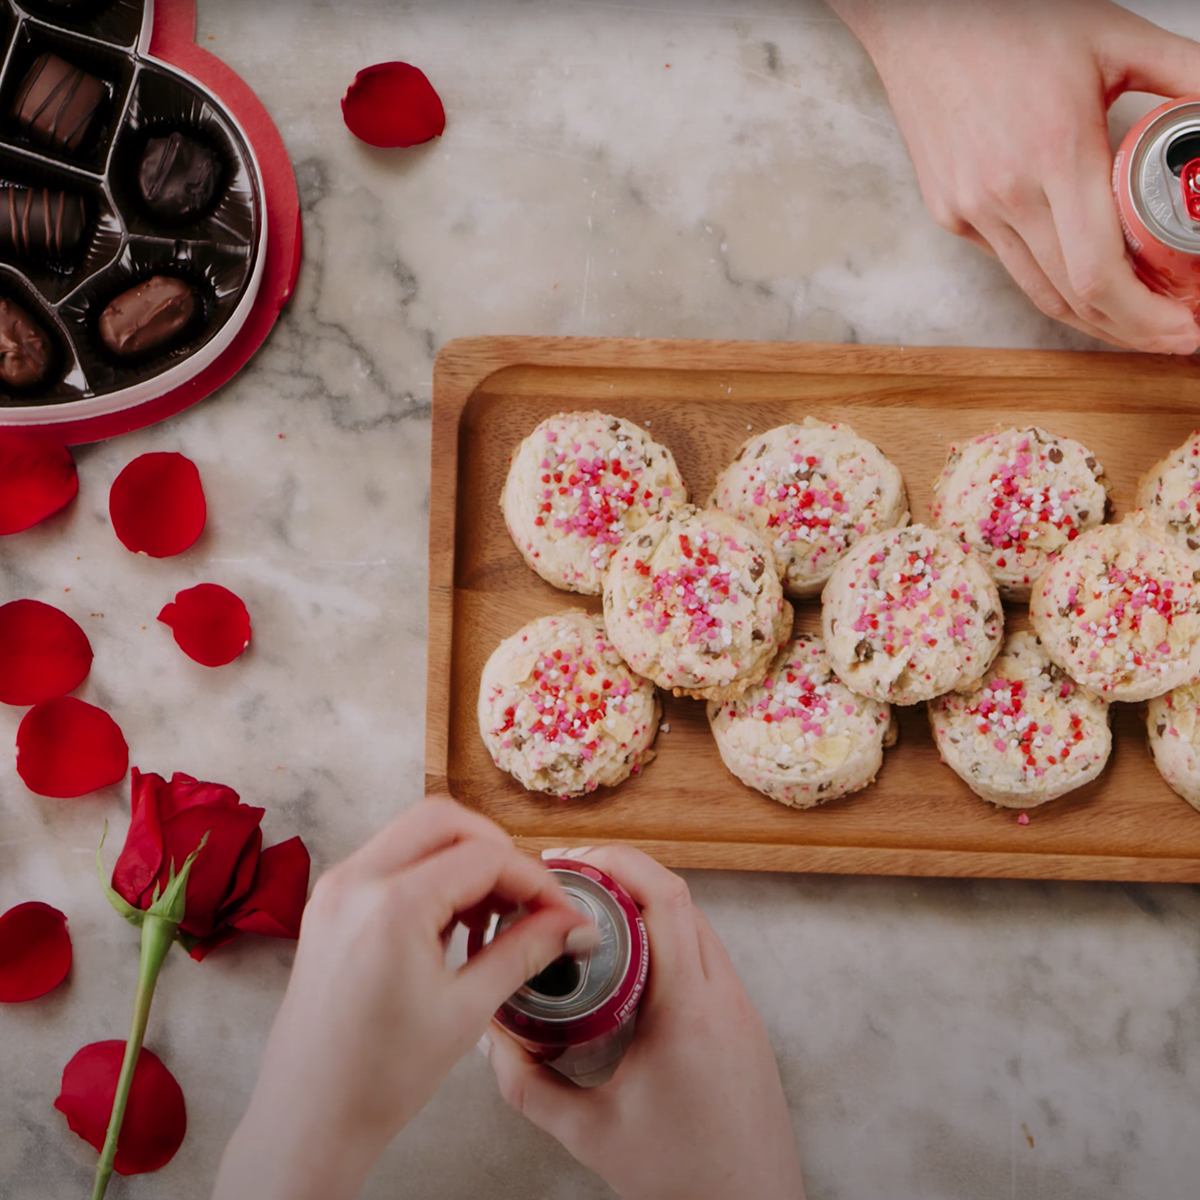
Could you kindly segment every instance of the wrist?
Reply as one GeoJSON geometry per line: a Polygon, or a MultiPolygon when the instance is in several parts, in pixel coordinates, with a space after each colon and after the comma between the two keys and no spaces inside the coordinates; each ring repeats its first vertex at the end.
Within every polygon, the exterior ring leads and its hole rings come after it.
{"type": "Polygon", "coordinates": [[[257,1200],[354,1200],[382,1149],[375,1138],[368,1138],[321,1120],[308,1120],[274,1106],[257,1106],[252,1099],[251,1106],[236,1129],[222,1157],[212,1200],[240,1200],[251,1195],[257,1200]]]}

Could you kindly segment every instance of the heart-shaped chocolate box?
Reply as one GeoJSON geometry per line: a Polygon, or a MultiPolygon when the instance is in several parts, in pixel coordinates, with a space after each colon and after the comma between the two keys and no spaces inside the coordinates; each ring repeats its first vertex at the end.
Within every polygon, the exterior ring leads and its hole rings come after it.
{"type": "Polygon", "coordinates": [[[185,384],[217,359],[236,335],[253,305],[263,270],[266,215],[261,174],[248,138],[216,97],[193,78],[149,55],[153,0],[0,0],[0,43],[6,48],[0,75],[0,422],[37,422],[54,405],[55,417],[88,418],[119,412],[185,384]]]}

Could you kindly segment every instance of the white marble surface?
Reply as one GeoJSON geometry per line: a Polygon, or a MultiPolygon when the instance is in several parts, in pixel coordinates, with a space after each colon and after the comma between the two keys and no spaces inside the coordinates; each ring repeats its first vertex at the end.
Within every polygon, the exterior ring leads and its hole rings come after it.
{"type": "MultiPolygon", "coordinates": [[[[447,338],[474,333],[606,334],[1088,348],[1038,315],[995,265],[929,221],[877,79],[855,42],[818,0],[656,0],[647,2],[200,0],[198,38],[253,84],[277,120],[294,159],[304,205],[306,256],[296,298],[265,349],[224,392],[161,427],[80,452],[82,496],[68,514],[0,545],[0,599],[30,596],[65,606],[92,636],[97,660],[82,693],[115,713],[142,768],[219,778],[267,808],[267,841],[302,833],[320,868],[346,853],[421,792],[428,426],[432,357],[447,338]],[[124,462],[145,449],[181,449],[199,464],[210,499],[210,528],[192,552],[158,563],[127,555],[107,526],[107,487],[124,462]],[[359,67],[396,57],[422,65],[447,101],[447,136],[410,153],[373,152],[346,134],[337,100],[359,67]],[[153,615],[180,586],[216,580],[244,595],[256,621],[252,652],[213,673],[184,659],[153,615]]],[[[1195,888],[691,874],[694,894],[726,941],[777,1047],[811,1200],[1170,1200],[1195,1195],[1199,1173],[1200,897],[1195,888]]],[[[103,819],[123,836],[128,805],[125,787],[78,801],[43,801],[22,788],[10,763],[0,768],[0,911],[27,898],[51,901],[68,912],[77,955],[69,983],[43,1001],[0,1009],[0,1195],[22,1200],[86,1195],[94,1156],[51,1107],[62,1065],[82,1043],[124,1035],[136,962],[135,936],[104,904],[89,865],[103,819]]],[[[259,1047],[288,976],[289,945],[248,939],[199,964],[177,955],[161,981],[148,1040],[183,1083],[191,1122],[185,1147],[162,1173],[113,1185],[112,1197],[200,1200],[251,1087],[259,1047]]],[[[606,1187],[501,1104],[482,1058],[471,1055],[382,1161],[364,1196],[599,1198],[606,1187]]],[[[1200,10],[1182,0],[1143,0],[1137,8],[1178,31],[1200,36],[1200,10]]],[[[20,712],[0,711],[0,744],[11,745],[20,712]]],[[[1139,108],[1131,99],[1115,115],[1118,130],[1139,108]]]]}

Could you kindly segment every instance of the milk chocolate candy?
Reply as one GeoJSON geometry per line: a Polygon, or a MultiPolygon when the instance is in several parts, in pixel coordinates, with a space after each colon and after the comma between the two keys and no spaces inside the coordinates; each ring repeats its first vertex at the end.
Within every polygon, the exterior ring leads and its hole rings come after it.
{"type": "Polygon", "coordinates": [[[0,383],[12,388],[23,389],[42,383],[46,377],[51,359],[51,348],[49,340],[42,330],[24,310],[10,300],[0,299],[0,383]]]}
{"type": "Polygon", "coordinates": [[[212,202],[218,185],[219,165],[216,157],[207,146],[178,132],[150,139],[143,154],[139,171],[139,190],[143,201],[151,212],[163,219],[171,221],[190,219],[203,212],[212,202]]]}
{"type": "Polygon", "coordinates": [[[17,96],[13,112],[17,124],[35,139],[55,149],[76,152],[84,145],[107,94],[105,83],[54,54],[39,55],[24,80],[17,96]]]}
{"type": "Polygon", "coordinates": [[[0,254],[10,254],[14,258],[36,262],[55,262],[68,258],[78,249],[86,231],[87,221],[85,205],[81,195],[59,190],[10,186],[0,188],[0,254]]]}
{"type": "Polygon", "coordinates": [[[165,347],[189,325],[196,311],[196,298],[193,289],[182,280],[173,276],[155,276],[119,295],[106,306],[99,319],[100,336],[107,348],[119,358],[131,358],[165,347]]]}

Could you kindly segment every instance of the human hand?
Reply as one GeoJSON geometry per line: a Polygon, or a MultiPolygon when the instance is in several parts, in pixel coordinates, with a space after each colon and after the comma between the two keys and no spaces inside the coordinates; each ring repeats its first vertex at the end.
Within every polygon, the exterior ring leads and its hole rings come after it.
{"type": "Polygon", "coordinates": [[[1132,89],[1172,97],[1200,91],[1200,44],[1172,34],[1106,0],[828,0],[872,55],[913,161],[926,205],[939,224],[996,256],[1041,311],[1090,335],[1127,348],[1188,355],[1200,347],[1200,328],[1184,303],[1151,292],[1136,276],[1127,257],[1111,186],[1112,156],[1106,125],[1107,110],[1117,96],[1132,89]]]}
{"type": "Polygon", "coordinates": [[[650,976],[631,1044],[609,1082],[585,1091],[540,1064],[493,1022],[489,1057],[506,1101],[560,1141],[575,1158],[601,1175],[626,1200],[803,1200],[803,1188],[790,1120],[775,1060],[762,1022],[744,991],[726,951],[704,915],[692,905],[685,882],[647,856],[629,847],[613,846],[589,851],[582,857],[624,885],[642,909],[650,945],[650,976]]]}
{"type": "Polygon", "coordinates": [[[449,801],[430,798],[407,810],[360,850],[320,877],[305,912],[291,980],[266,1046],[251,1103],[224,1156],[213,1200],[304,1200],[309,1197],[331,1200],[356,1195],[369,1169],[390,1139],[429,1099],[456,1060],[479,1040],[498,1006],[527,980],[567,950],[577,948],[595,932],[542,865],[519,852],[499,827],[449,801]],[[458,916],[488,898],[531,910],[458,971],[445,964],[446,939],[458,916]]]}

